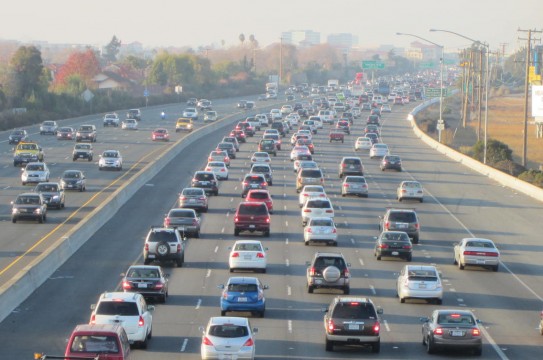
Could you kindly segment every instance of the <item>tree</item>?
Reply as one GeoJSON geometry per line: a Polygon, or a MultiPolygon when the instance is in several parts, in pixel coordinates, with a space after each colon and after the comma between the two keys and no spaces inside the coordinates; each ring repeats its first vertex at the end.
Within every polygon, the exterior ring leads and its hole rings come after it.
{"type": "MultiPolygon", "coordinates": [[[[508,160],[512,160],[512,151],[506,144],[494,139],[488,139],[487,144],[487,164],[491,166],[503,161],[508,160]]],[[[480,139],[473,147],[474,158],[480,161],[483,161],[484,149],[484,142],[480,139]]]]}
{"type": "Polygon", "coordinates": [[[41,83],[40,79],[43,71],[43,64],[40,51],[35,46],[21,46],[16,52],[11,59],[10,64],[10,69],[12,78],[11,82],[13,86],[11,93],[15,105],[20,105],[31,95],[41,94],[45,90],[40,87],[41,83]]]}
{"type": "Polygon", "coordinates": [[[239,36],[239,40],[240,40],[242,47],[244,44],[245,40],[245,36],[242,32],[239,36]]]}
{"type": "Polygon", "coordinates": [[[121,45],[121,41],[114,35],[111,40],[105,47],[105,54],[104,52],[103,57],[106,61],[110,62],[114,62],[117,60],[117,56],[120,50],[121,45]]]}
{"type": "MultiPolygon", "coordinates": [[[[60,69],[56,75],[55,80],[53,85],[53,89],[58,92],[69,92],[79,88],[79,85],[74,86],[74,75],[78,75],[78,83],[81,81],[86,84],[86,88],[93,88],[95,85],[93,79],[100,71],[99,61],[95,53],[92,49],[88,49],[84,52],[75,52],[71,54],[65,64],[60,69]]],[[[72,93],[74,95],[79,95],[78,93],[72,93]]]]}

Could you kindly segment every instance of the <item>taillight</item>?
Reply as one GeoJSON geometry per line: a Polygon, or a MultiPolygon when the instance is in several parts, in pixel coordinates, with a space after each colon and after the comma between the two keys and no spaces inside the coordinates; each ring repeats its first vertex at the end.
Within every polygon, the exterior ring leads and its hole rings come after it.
{"type": "Polygon", "coordinates": [[[333,210],[326,210],[326,213],[333,213],[333,210]]]}
{"type": "Polygon", "coordinates": [[[335,328],[333,320],[330,319],[328,322],[328,330],[329,332],[333,332],[335,328]]]}
{"type": "Polygon", "coordinates": [[[310,209],[305,209],[304,212],[308,213],[313,211],[310,209]]]}
{"type": "Polygon", "coordinates": [[[147,242],[144,247],[145,252],[146,251],[149,251],[149,245],[147,242]]]}
{"type": "Polygon", "coordinates": [[[126,281],[123,281],[122,285],[123,289],[130,289],[131,287],[131,286],[130,282],[126,281]]]}
{"type": "Polygon", "coordinates": [[[164,226],[167,227],[170,225],[171,221],[169,217],[166,217],[164,220],[164,226]]]}
{"type": "Polygon", "coordinates": [[[203,344],[209,346],[213,346],[213,343],[207,338],[209,337],[204,337],[202,341],[203,344]]]}
{"type": "Polygon", "coordinates": [[[379,248],[384,249],[386,249],[390,247],[386,244],[381,244],[380,243],[379,248]]]}
{"type": "Polygon", "coordinates": [[[350,273],[348,269],[346,267],[343,271],[343,274],[345,278],[346,278],[350,277],[350,273]]]}
{"type": "Polygon", "coordinates": [[[239,253],[237,252],[235,252],[231,254],[231,257],[235,258],[239,257],[239,253]]]}
{"type": "Polygon", "coordinates": [[[334,234],[338,232],[337,231],[335,228],[332,230],[332,234],[333,232],[334,234]]]}
{"type": "Polygon", "coordinates": [[[243,186],[247,186],[250,184],[247,182],[243,182],[243,186]]]}
{"type": "Polygon", "coordinates": [[[311,267],[310,270],[310,276],[315,276],[316,272],[315,268],[313,267],[311,267]]]}
{"type": "Polygon", "coordinates": [[[480,335],[480,330],[477,328],[473,328],[471,332],[472,336],[480,336],[481,334],[480,335]]]}
{"type": "Polygon", "coordinates": [[[239,220],[238,216],[237,218],[236,216],[234,219],[234,222],[238,222],[239,220]]]}
{"type": "Polygon", "coordinates": [[[377,335],[379,334],[380,330],[380,323],[378,322],[376,322],[373,327],[374,334],[377,335]]]}
{"type": "Polygon", "coordinates": [[[351,186],[347,183],[344,183],[343,185],[344,187],[348,187],[351,186]]]}
{"type": "Polygon", "coordinates": [[[416,230],[417,229],[421,228],[420,227],[420,226],[417,222],[415,225],[416,230]]]}
{"type": "Polygon", "coordinates": [[[413,247],[410,245],[405,245],[401,248],[406,249],[410,249],[413,247]]]}
{"type": "Polygon", "coordinates": [[[186,200],[187,198],[185,196],[181,196],[180,195],[179,200],[186,200]]]}
{"type": "Polygon", "coordinates": [[[242,345],[245,347],[250,347],[254,346],[254,342],[252,338],[250,338],[242,345]]]}
{"type": "Polygon", "coordinates": [[[198,224],[198,221],[197,220],[193,220],[192,224],[195,226],[199,225],[198,224]]]}
{"type": "Polygon", "coordinates": [[[312,228],[308,227],[307,229],[306,227],[306,231],[309,233],[312,233],[312,228]]]}
{"type": "Polygon", "coordinates": [[[270,218],[269,215],[266,219],[266,223],[269,223],[270,222],[270,218]]]}
{"type": "Polygon", "coordinates": [[[436,335],[443,335],[443,329],[441,328],[436,328],[433,333],[436,335]]]}
{"type": "Polygon", "coordinates": [[[181,244],[177,244],[177,253],[181,253],[181,244]]]}
{"type": "Polygon", "coordinates": [[[260,252],[259,251],[256,255],[257,258],[264,258],[264,254],[260,252]]]}
{"type": "Polygon", "coordinates": [[[162,289],[164,286],[164,284],[160,282],[157,282],[155,285],[155,289],[162,289]]]}
{"type": "Polygon", "coordinates": [[[95,324],[96,322],[94,313],[92,316],[91,314],[90,324],[95,324]]]}
{"type": "Polygon", "coordinates": [[[388,230],[390,226],[390,222],[385,222],[384,227],[384,228],[388,230]]]}

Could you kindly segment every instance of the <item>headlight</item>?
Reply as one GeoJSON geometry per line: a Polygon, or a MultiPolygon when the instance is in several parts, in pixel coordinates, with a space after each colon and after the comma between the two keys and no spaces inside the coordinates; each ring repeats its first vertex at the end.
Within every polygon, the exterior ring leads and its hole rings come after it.
{"type": "Polygon", "coordinates": [[[19,213],[19,209],[17,208],[13,208],[12,210],[12,214],[18,214],[19,213]]]}
{"type": "Polygon", "coordinates": [[[37,214],[41,214],[42,211],[41,208],[38,208],[34,210],[34,213],[37,214]]]}
{"type": "Polygon", "coordinates": [[[57,201],[60,200],[60,196],[56,195],[52,197],[51,200],[57,201]]]}

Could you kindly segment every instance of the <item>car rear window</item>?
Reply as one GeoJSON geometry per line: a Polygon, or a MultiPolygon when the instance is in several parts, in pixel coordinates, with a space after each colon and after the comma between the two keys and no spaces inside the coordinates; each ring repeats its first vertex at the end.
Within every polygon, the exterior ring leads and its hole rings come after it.
{"type": "Polygon", "coordinates": [[[348,176],[345,180],[346,183],[366,183],[366,181],[364,177],[357,177],[348,176]]]}
{"type": "Polygon", "coordinates": [[[182,195],[189,196],[196,196],[203,195],[204,193],[204,191],[199,189],[185,189],[182,191],[182,195]]]}
{"type": "Polygon", "coordinates": [[[346,267],[343,258],[339,257],[327,257],[321,256],[315,260],[314,266],[318,268],[325,268],[329,266],[334,266],[341,270],[345,269],[346,267]]]}
{"type": "Polygon", "coordinates": [[[246,182],[251,183],[260,183],[264,181],[266,181],[260,176],[252,175],[254,176],[247,176],[245,179],[246,182]]]}
{"type": "Polygon", "coordinates": [[[243,215],[267,215],[268,213],[267,208],[265,204],[255,204],[257,205],[249,204],[243,204],[245,205],[240,205],[238,209],[238,214],[243,215]]]}
{"type": "Polygon", "coordinates": [[[194,218],[194,212],[185,210],[171,210],[169,213],[169,217],[173,217],[190,218],[194,218]]]}
{"type": "MultiPolygon", "coordinates": [[[[316,169],[302,169],[300,175],[301,177],[316,178],[320,178],[322,177],[322,173],[320,170],[316,169]]],[[[311,160],[310,158],[309,160],[311,160]]]]}
{"type": "Polygon", "coordinates": [[[195,176],[196,179],[198,180],[209,181],[214,180],[214,178],[213,174],[205,173],[197,173],[195,176]]]}
{"type": "Polygon", "coordinates": [[[410,241],[408,236],[406,233],[398,232],[387,232],[382,234],[382,239],[386,240],[395,241],[410,241]]]}
{"type": "Polygon", "coordinates": [[[96,312],[97,315],[108,315],[131,316],[138,316],[139,314],[138,308],[136,302],[116,301],[101,301],[98,305],[96,312]]]}
{"type": "Polygon", "coordinates": [[[257,292],[258,288],[256,284],[229,284],[228,287],[228,291],[235,292],[257,292]]]}
{"type": "Polygon", "coordinates": [[[265,166],[253,166],[252,171],[253,172],[263,172],[261,173],[267,172],[265,173],[270,172],[270,168],[265,166]]]}
{"type": "Polygon", "coordinates": [[[402,222],[407,223],[411,223],[416,222],[416,217],[414,213],[410,212],[391,212],[389,216],[389,221],[402,222]]]}
{"type": "Polygon", "coordinates": [[[344,159],[343,163],[349,165],[357,165],[361,164],[361,163],[360,159],[350,158],[346,158],[348,159],[344,159]]]}
{"type": "Polygon", "coordinates": [[[177,237],[176,237],[174,232],[172,231],[153,231],[155,232],[151,232],[148,238],[148,242],[163,242],[161,241],[170,242],[177,242],[177,237]]]}
{"type": "Polygon", "coordinates": [[[226,324],[224,325],[214,325],[209,328],[209,335],[217,337],[226,338],[235,338],[244,337],[248,335],[248,329],[244,326],[235,325],[231,324],[226,324]]]}
{"type": "Polygon", "coordinates": [[[254,199],[268,199],[269,197],[267,193],[263,192],[255,192],[251,193],[250,197],[254,199]]]}
{"type": "Polygon", "coordinates": [[[348,303],[340,303],[336,305],[333,311],[332,318],[354,319],[376,319],[376,313],[374,307],[364,303],[350,302],[348,303]]]}
{"type": "Polygon", "coordinates": [[[331,206],[330,202],[326,200],[322,200],[318,199],[319,200],[308,200],[307,203],[306,207],[311,208],[331,208],[331,206]]]}
{"type": "Polygon", "coordinates": [[[333,222],[329,219],[312,219],[309,225],[312,226],[333,226],[333,222]]]}
{"type": "Polygon", "coordinates": [[[70,347],[70,351],[73,353],[100,353],[117,354],[119,351],[117,340],[115,336],[99,335],[77,335],[79,336],[74,336],[73,341],[70,347]]]}
{"type": "Polygon", "coordinates": [[[438,316],[438,324],[445,325],[473,325],[476,323],[471,315],[449,314],[443,314],[438,316]]]}

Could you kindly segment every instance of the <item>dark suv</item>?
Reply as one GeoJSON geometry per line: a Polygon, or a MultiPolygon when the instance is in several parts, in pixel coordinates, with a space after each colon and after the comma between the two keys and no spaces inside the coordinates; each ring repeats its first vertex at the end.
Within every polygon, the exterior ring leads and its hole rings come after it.
{"type": "Polygon", "coordinates": [[[363,176],[363,167],[361,159],[358,157],[343,157],[339,165],[339,178],[343,178],[343,176],[348,175],[356,175],[363,176]]]}
{"type": "Polygon", "coordinates": [[[241,231],[249,231],[252,233],[256,231],[261,231],[265,237],[270,237],[270,217],[266,203],[248,202],[241,202],[238,207],[234,216],[234,235],[238,236],[241,231]]]}
{"type": "Polygon", "coordinates": [[[22,193],[17,196],[16,200],[11,202],[12,206],[11,217],[13,223],[15,223],[19,220],[37,220],[40,224],[47,220],[46,219],[47,206],[43,196],[39,193],[22,193]]]}
{"type": "Polygon", "coordinates": [[[263,174],[268,185],[271,186],[273,185],[273,171],[271,168],[269,164],[263,164],[255,163],[257,164],[253,164],[250,172],[252,173],[263,174]]]}
{"type": "Polygon", "coordinates": [[[277,129],[281,135],[282,136],[284,137],[286,134],[286,130],[284,125],[282,121],[275,121],[271,124],[271,128],[273,129],[277,129]]]}
{"type": "Polygon", "coordinates": [[[335,344],[370,346],[373,353],[380,353],[380,329],[379,314],[383,313],[382,309],[374,305],[370,298],[355,296],[337,296],[332,301],[327,309],[324,309],[325,347],[326,351],[333,351],[335,344]]]}
{"type": "Polygon", "coordinates": [[[333,289],[338,289],[342,290],[344,294],[349,294],[350,290],[350,272],[348,268],[350,265],[345,260],[341,253],[331,252],[316,252],[312,261],[307,263],[308,267],[306,272],[308,293],[313,293],[314,289],[322,288],[333,289]]]}
{"type": "Polygon", "coordinates": [[[214,173],[210,171],[196,171],[191,182],[191,187],[196,188],[201,188],[205,190],[206,194],[208,193],[216,195],[219,195],[218,181],[214,173]]]}
{"type": "Polygon", "coordinates": [[[255,130],[251,125],[249,122],[243,121],[245,122],[240,122],[236,125],[236,129],[243,130],[247,136],[251,137],[254,136],[255,132],[255,130]]]}
{"type": "Polygon", "coordinates": [[[273,154],[275,157],[277,154],[277,150],[274,139],[262,139],[264,140],[260,140],[258,147],[258,151],[262,152],[266,152],[269,154],[273,154]]]}
{"type": "Polygon", "coordinates": [[[174,261],[178,267],[182,267],[184,262],[185,246],[184,240],[177,229],[162,227],[158,227],[152,226],[146,238],[143,251],[144,264],[147,265],[154,261],[164,262],[167,261],[174,261]]]}
{"type": "Polygon", "coordinates": [[[401,231],[405,232],[413,239],[413,243],[417,244],[419,242],[420,224],[416,213],[414,209],[399,209],[389,208],[384,216],[380,217],[379,231],[401,231]]]}
{"type": "Polygon", "coordinates": [[[235,159],[236,157],[236,149],[234,144],[229,142],[222,142],[217,145],[216,150],[225,151],[226,151],[230,159],[235,159]]]}
{"type": "Polygon", "coordinates": [[[245,197],[250,190],[255,189],[268,189],[268,184],[266,180],[264,175],[260,173],[250,173],[245,175],[242,184],[242,192],[241,197],[245,197]]]}
{"type": "Polygon", "coordinates": [[[76,142],[87,141],[92,142],[96,142],[97,138],[96,129],[94,125],[81,125],[77,131],[76,134],[76,142]]]}

